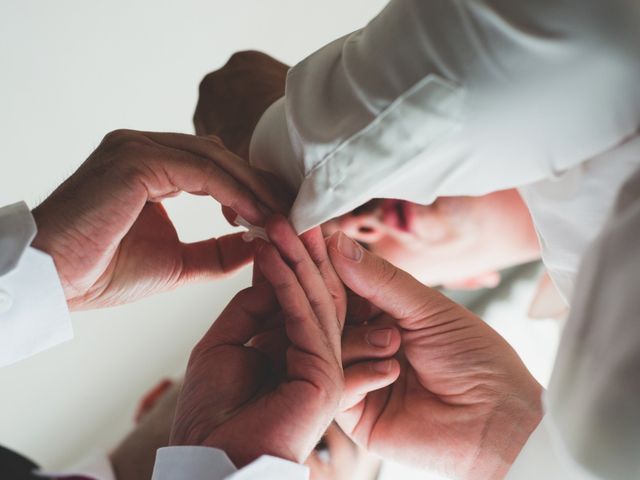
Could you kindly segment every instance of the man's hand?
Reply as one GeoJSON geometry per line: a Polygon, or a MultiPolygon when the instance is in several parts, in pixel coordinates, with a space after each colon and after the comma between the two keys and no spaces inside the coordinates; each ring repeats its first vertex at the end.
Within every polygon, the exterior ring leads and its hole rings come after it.
{"type": "MultiPolygon", "coordinates": [[[[329,260],[319,228],[308,232],[300,240],[283,217],[276,217],[267,222],[267,231],[273,245],[262,244],[255,258],[265,278],[237,295],[192,352],[171,435],[171,445],[202,445],[223,449],[238,468],[266,453],[297,462],[304,462],[338,411],[343,395],[345,381],[340,361],[345,295],[325,285],[329,260]]],[[[393,355],[399,346],[399,332],[384,332],[379,346],[369,344],[369,331],[360,327],[351,331],[344,344],[350,353],[350,363],[358,367],[352,375],[345,370],[347,388],[371,390],[388,385],[398,373],[390,372],[382,358],[393,355]],[[363,381],[362,374],[365,370],[371,373],[363,381]],[[382,362],[384,369],[375,369],[382,362]]]]}
{"type": "Polygon", "coordinates": [[[209,195],[254,224],[264,224],[267,211],[287,211],[288,204],[271,182],[272,177],[249,166],[223,147],[217,139],[180,134],[139,132],[122,130],[110,133],[82,166],[33,212],[39,230],[32,246],[50,254],[54,259],[69,306],[74,309],[110,306],[133,301],[156,292],[168,290],[191,281],[214,278],[232,271],[249,262],[253,255],[253,247],[244,243],[237,234],[190,244],[182,244],[160,201],[184,191],[200,195],[209,195]]]}
{"type": "Polygon", "coordinates": [[[338,416],[338,423],[355,441],[376,453],[417,467],[435,469],[454,478],[502,478],[542,416],[541,401],[542,388],[529,373],[515,352],[494,330],[470,312],[422,284],[406,273],[368,252],[339,232],[329,240],[328,249],[334,268],[347,287],[371,304],[374,319],[369,321],[369,325],[392,322],[400,326],[402,338],[401,372],[398,381],[384,389],[354,397],[344,413],[338,416]]]}
{"type": "MultiPolygon", "coordinates": [[[[342,325],[334,299],[317,267],[303,244],[283,217],[277,217],[267,223],[267,231],[275,246],[263,243],[256,254],[256,260],[266,280],[239,293],[232,301],[192,352],[177,410],[171,437],[171,445],[204,445],[223,449],[237,467],[242,467],[264,453],[297,462],[305,460],[337,412],[344,386],[340,349],[342,325]],[[252,339],[275,328],[283,328],[287,340],[280,349],[262,350],[252,339]]],[[[320,236],[319,230],[306,234],[320,236]]]]}
{"type": "Polygon", "coordinates": [[[217,135],[229,149],[244,159],[248,159],[250,141],[256,125],[264,112],[271,104],[284,95],[285,85],[288,66],[263,53],[251,51],[235,53],[222,68],[205,76],[200,85],[198,102],[194,116],[194,123],[197,135],[217,135]]]}

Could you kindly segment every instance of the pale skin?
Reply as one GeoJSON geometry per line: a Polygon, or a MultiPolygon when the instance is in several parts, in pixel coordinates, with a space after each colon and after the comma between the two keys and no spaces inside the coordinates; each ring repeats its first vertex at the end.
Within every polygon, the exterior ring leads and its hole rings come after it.
{"type": "Polygon", "coordinates": [[[39,230],[32,246],[48,253],[54,260],[70,309],[81,309],[112,306],[130,302],[195,281],[209,280],[223,276],[250,262],[253,257],[253,247],[242,241],[240,233],[189,244],[182,243],[161,202],[182,192],[209,196],[255,224],[263,224],[269,213],[287,211],[289,202],[284,190],[272,187],[278,183],[272,176],[247,166],[213,137],[204,138],[181,134],[141,132],[121,130],[110,133],[77,171],[32,212],[39,230]]]}

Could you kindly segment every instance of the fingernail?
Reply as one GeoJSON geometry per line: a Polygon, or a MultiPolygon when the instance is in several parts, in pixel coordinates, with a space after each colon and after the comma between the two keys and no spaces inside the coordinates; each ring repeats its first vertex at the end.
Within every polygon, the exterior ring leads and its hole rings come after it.
{"type": "Polygon", "coordinates": [[[359,262],[361,260],[363,252],[361,246],[341,232],[340,231],[338,241],[338,249],[341,254],[347,258],[353,261],[359,262]]]}
{"type": "Polygon", "coordinates": [[[392,331],[388,328],[376,330],[367,333],[367,340],[369,344],[375,347],[382,348],[388,347],[390,343],[392,331]]]}
{"type": "Polygon", "coordinates": [[[391,369],[392,364],[392,360],[383,360],[385,361],[375,362],[372,366],[373,370],[378,373],[383,374],[389,373],[391,369]]]}

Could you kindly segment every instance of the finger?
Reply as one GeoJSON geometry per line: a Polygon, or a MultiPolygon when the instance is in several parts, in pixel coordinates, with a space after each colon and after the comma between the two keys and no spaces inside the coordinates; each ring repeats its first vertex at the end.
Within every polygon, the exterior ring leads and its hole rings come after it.
{"type": "MultiPolygon", "coordinates": [[[[268,283],[267,279],[262,272],[258,263],[254,262],[252,273],[252,285],[256,285],[262,283],[268,283]]],[[[261,248],[260,245],[265,245],[268,243],[263,240],[259,238],[255,238],[251,243],[256,244],[256,249],[261,248]]]]}
{"type": "Polygon", "coordinates": [[[218,278],[229,274],[250,263],[253,259],[256,247],[255,243],[247,243],[242,240],[242,232],[189,244],[182,244],[183,272],[180,281],[186,283],[218,278]]]}
{"type": "Polygon", "coordinates": [[[362,361],[389,357],[393,355],[399,350],[401,342],[401,336],[399,331],[395,328],[391,326],[362,326],[345,327],[342,337],[342,362],[345,367],[354,363],[362,361]]]}
{"type": "Polygon", "coordinates": [[[345,388],[343,398],[341,404],[341,411],[346,411],[354,407],[365,398],[366,395],[374,391],[388,386],[397,380],[400,374],[400,363],[395,359],[386,359],[383,360],[363,362],[352,365],[344,370],[345,384],[345,388]]]}
{"type": "Polygon", "coordinates": [[[369,443],[369,433],[379,418],[380,413],[387,407],[390,397],[395,386],[389,386],[386,388],[382,388],[368,392],[359,402],[356,395],[350,394],[351,402],[343,401],[345,406],[349,403],[355,403],[352,407],[347,409],[343,409],[336,415],[335,420],[342,430],[357,444],[367,448],[369,443]]]}
{"type": "Polygon", "coordinates": [[[185,134],[173,133],[141,132],[148,138],[159,144],[169,147],[190,152],[198,156],[211,161],[254,194],[267,207],[274,212],[287,214],[293,199],[291,192],[275,177],[269,173],[252,167],[245,161],[225,148],[219,139],[209,137],[201,137],[185,134]]]}
{"type": "Polygon", "coordinates": [[[252,285],[256,285],[258,284],[267,282],[267,280],[257,263],[254,263],[254,265],[252,273],[252,285]]]}
{"type": "MultiPolygon", "coordinates": [[[[212,159],[213,153],[208,157],[196,154],[183,148],[177,148],[174,142],[168,141],[174,134],[157,134],[125,130],[118,130],[106,135],[99,149],[106,158],[117,158],[114,168],[108,170],[117,176],[118,184],[124,191],[120,196],[135,208],[134,202],[160,201],[181,191],[197,194],[209,195],[254,223],[264,223],[265,212],[270,210],[261,203],[250,188],[227,172],[212,159]],[[140,187],[144,194],[136,197],[136,187],[140,187]],[[116,153],[110,156],[104,153],[111,151],[116,153]]],[[[199,141],[209,143],[211,151],[219,157],[232,156],[212,140],[200,138],[199,141]]],[[[90,168],[89,161],[81,168],[90,168]]]]}
{"type": "Polygon", "coordinates": [[[395,267],[386,261],[366,250],[341,232],[337,232],[330,239],[328,243],[329,254],[336,271],[347,287],[396,319],[401,327],[407,329],[418,328],[415,322],[422,322],[438,316],[438,313],[451,310],[452,302],[438,292],[427,287],[407,273],[395,267]]]}
{"type": "Polygon", "coordinates": [[[300,237],[309,255],[317,267],[333,299],[341,326],[344,325],[347,307],[346,292],[343,284],[332,265],[328,255],[326,244],[320,227],[317,227],[304,233],[300,237]]]}
{"type": "MultiPolygon", "coordinates": [[[[321,328],[332,338],[339,338],[341,331],[341,325],[338,320],[336,304],[328,289],[324,279],[301,240],[296,234],[289,222],[283,216],[277,215],[272,217],[267,221],[266,230],[269,238],[280,254],[294,272],[307,297],[308,301],[320,322],[321,328]]],[[[263,273],[268,276],[264,268],[263,273]]]]}
{"type": "Polygon", "coordinates": [[[226,345],[244,345],[252,338],[262,332],[265,327],[266,320],[278,312],[280,308],[277,298],[270,284],[262,284],[240,291],[234,297],[200,342],[209,346],[226,345]]]}
{"type": "Polygon", "coordinates": [[[236,220],[237,216],[237,212],[236,212],[228,207],[222,206],[222,211],[223,215],[229,224],[233,226],[238,226],[235,220],[236,220]]]}
{"type": "Polygon", "coordinates": [[[363,298],[349,290],[347,293],[347,315],[346,322],[350,324],[360,324],[369,322],[378,316],[383,312],[369,301],[363,298]]]}
{"type": "Polygon", "coordinates": [[[321,324],[312,307],[305,291],[294,273],[285,262],[273,245],[267,244],[260,247],[256,255],[256,262],[272,287],[282,308],[287,335],[292,344],[300,351],[309,353],[318,358],[327,359],[334,356],[337,361],[339,349],[331,345],[330,339],[321,324]]]}

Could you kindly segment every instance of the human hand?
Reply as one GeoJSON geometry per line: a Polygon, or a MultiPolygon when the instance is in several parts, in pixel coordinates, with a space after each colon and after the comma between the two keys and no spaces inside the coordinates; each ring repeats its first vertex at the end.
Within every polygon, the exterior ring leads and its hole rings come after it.
{"type": "Polygon", "coordinates": [[[255,259],[265,279],[237,295],[192,352],[174,423],[171,439],[172,445],[204,445],[223,449],[237,467],[241,467],[264,453],[302,463],[307,458],[337,412],[343,399],[363,389],[369,391],[392,382],[397,374],[386,367],[377,372],[378,359],[393,355],[399,346],[399,333],[391,334],[384,346],[371,345],[369,332],[361,327],[349,330],[350,334],[342,338],[346,299],[342,285],[334,285],[325,244],[319,229],[306,232],[300,240],[283,216],[270,219],[266,227],[272,245],[262,244],[255,259]],[[345,381],[341,363],[341,341],[349,358],[343,358],[350,367],[346,370],[347,396],[343,397],[345,381]]]}
{"type": "MultiPolygon", "coordinates": [[[[282,216],[267,222],[267,232],[274,245],[262,244],[256,255],[256,261],[267,280],[238,293],[192,352],[178,405],[171,437],[171,445],[201,445],[222,448],[237,467],[242,467],[264,453],[297,462],[305,460],[336,414],[343,391],[344,383],[340,348],[342,325],[334,299],[306,248],[282,216]],[[265,353],[249,343],[253,338],[282,324],[288,341],[281,351],[265,353]]],[[[305,235],[321,235],[318,229],[305,235]]]]}
{"type": "Polygon", "coordinates": [[[222,68],[205,76],[200,85],[198,102],[194,116],[194,123],[197,135],[208,135],[213,134],[219,137],[230,150],[246,160],[249,155],[249,146],[254,129],[262,115],[271,104],[284,95],[285,84],[288,66],[261,52],[245,51],[234,54],[222,68]]]}
{"type": "Polygon", "coordinates": [[[181,243],[176,231],[160,202],[183,191],[195,194],[211,196],[254,224],[263,224],[268,211],[287,211],[289,200],[281,198],[281,189],[273,189],[271,175],[251,168],[223,147],[217,139],[170,133],[153,133],[121,130],[110,133],[77,171],[32,212],[39,230],[32,246],[52,255],[69,305],[73,309],[111,306],[133,301],[151,294],[172,289],[189,282],[215,278],[230,272],[249,262],[253,255],[253,247],[242,241],[240,233],[189,244],[181,243]]]}
{"type": "Polygon", "coordinates": [[[385,261],[366,251],[340,232],[329,239],[328,248],[334,268],[347,287],[372,304],[375,319],[369,323],[394,321],[402,330],[401,372],[397,381],[386,388],[354,398],[345,412],[337,417],[338,423],[356,442],[385,457],[421,468],[433,469],[455,478],[502,478],[541,418],[541,388],[506,341],[478,317],[385,261]]]}

